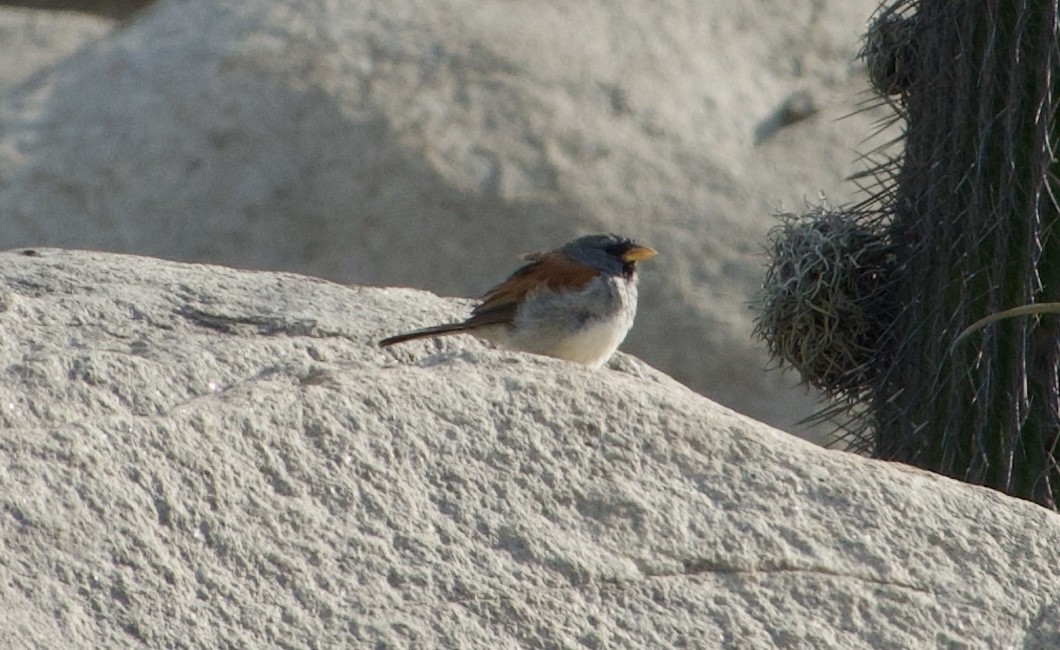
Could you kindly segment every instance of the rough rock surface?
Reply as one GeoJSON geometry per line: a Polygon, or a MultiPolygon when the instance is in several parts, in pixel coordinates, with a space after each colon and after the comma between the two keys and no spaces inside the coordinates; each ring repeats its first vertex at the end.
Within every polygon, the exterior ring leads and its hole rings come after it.
{"type": "Polygon", "coordinates": [[[876,129],[872,111],[840,120],[867,98],[863,69],[852,61],[876,0],[757,0],[746,2],[627,0],[612,2],[465,0],[440,4],[406,0],[197,0],[160,0],[108,37],[76,52],[29,85],[0,97],[0,247],[45,245],[115,250],[237,266],[295,271],[347,282],[413,286],[448,295],[477,296],[514,267],[516,253],[555,246],[582,232],[615,230],[637,236],[663,253],[646,273],[642,322],[627,348],[687,384],[735,408],[786,426],[808,413],[811,399],[788,377],[764,373],[765,355],[750,339],[750,300],[762,276],[761,246],[775,208],[799,209],[822,190],[842,202],[854,189],[841,180],[857,170],[855,148],[876,129]]]}
{"type": "Polygon", "coordinates": [[[718,406],[627,355],[600,371],[540,357],[497,351],[464,336],[381,351],[371,343],[381,334],[460,313],[464,305],[412,290],[348,287],[299,276],[198,266],[107,254],[44,250],[0,253],[0,639],[2,647],[425,647],[1054,648],[1060,646],[1060,518],[1036,506],[908,468],[823,450],[718,406]]]}

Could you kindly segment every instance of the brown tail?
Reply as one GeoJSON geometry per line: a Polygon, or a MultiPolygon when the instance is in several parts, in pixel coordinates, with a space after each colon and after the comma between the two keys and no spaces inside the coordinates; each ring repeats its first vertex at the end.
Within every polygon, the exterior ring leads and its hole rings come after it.
{"type": "Polygon", "coordinates": [[[396,344],[416,339],[441,336],[455,334],[465,331],[469,328],[466,323],[450,323],[431,327],[389,337],[379,341],[379,347],[387,347],[396,344]]]}

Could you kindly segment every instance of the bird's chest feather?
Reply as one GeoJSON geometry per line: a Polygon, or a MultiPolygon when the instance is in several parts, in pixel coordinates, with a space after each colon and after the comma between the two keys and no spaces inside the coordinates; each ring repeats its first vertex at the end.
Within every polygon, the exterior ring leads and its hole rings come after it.
{"type": "Polygon", "coordinates": [[[594,281],[578,292],[561,292],[542,291],[528,297],[517,313],[513,326],[491,338],[508,347],[597,366],[602,365],[623,341],[632,325],[636,309],[637,291],[635,282],[615,277],[605,277],[594,281]]]}

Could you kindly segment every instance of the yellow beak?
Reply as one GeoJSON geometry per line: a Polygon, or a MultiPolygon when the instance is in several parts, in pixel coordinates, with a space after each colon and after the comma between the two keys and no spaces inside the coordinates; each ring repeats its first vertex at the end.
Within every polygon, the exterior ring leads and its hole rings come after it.
{"type": "Polygon", "coordinates": [[[650,259],[657,255],[657,251],[647,246],[634,245],[622,254],[621,259],[625,262],[635,262],[650,259]]]}

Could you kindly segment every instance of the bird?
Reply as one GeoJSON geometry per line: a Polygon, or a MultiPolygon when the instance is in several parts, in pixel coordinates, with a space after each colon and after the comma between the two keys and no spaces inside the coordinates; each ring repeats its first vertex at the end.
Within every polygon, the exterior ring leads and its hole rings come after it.
{"type": "Polygon", "coordinates": [[[491,342],[503,348],[553,357],[600,368],[607,361],[622,342],[633,325],[638,299],[637,263],[657,256],[655,249],[635,243],[632,239],[614,234],[594,234],[580,237],[553,250],[521,255],[528,263],[514,271],[507,279],[484,294],[466,320],[424,328],[382,339],[378,345],[385,347],[417,339],[466,333],[491,342]]]}

